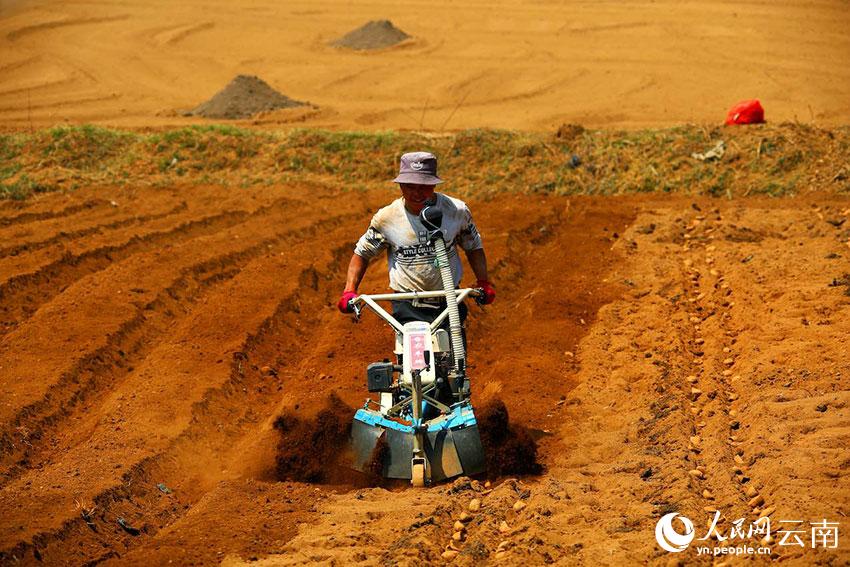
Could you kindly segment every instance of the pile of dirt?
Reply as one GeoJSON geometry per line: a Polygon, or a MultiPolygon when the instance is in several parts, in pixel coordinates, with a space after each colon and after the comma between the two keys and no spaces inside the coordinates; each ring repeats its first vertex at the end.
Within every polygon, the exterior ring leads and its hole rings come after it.
{"type": "Polygon", "coordinates": [[[366,50],[386,48],[396,45],[411,37],[401,30],[397,28],[388,20],[373,20],[354,30],[330,44],[331,46],[358,50],[366,50]]]}
{"type": "Polygon", "coordinates": [[[501,399],[495,398],[486,402],[476,411],[481,439],[487,462],[487,476],[493,478],[506,475],[539,474],[544,470],[537,457],[538,447],[530,431],[523,426],[510,424],[507,407],[501,399]]]}
{"type": "Polygon", "coordinates": [[[251,117],[261,112],[285,108],[290,108],[307,105],[307,103],[291,99],[275,90],[264,81],[257,76],[239,75],[210,99],[192,110],[190,114],[210,118],[238,119],[251,117]]]}

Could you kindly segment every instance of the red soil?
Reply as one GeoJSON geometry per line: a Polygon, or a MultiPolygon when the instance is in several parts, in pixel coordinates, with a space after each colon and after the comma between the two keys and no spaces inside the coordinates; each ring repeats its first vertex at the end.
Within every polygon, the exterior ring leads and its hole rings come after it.
{"type": "MultiPolygon", "coordinates": [[[[296,185],[245,189],[198,187],[137,191],[130,188],[85,189],[0,208],[0,227],[7,252],[0,260],[0,563],[80,564],[113,558],[131,564],[238,562],[262,556],[270,563],[440,561],[457,515],[475,495],[484,507],[469,524],[457,563],[470,564],[493,558],[502,539],[512,563],[666,561],[651,534],[662,511],[675,509],[702,523],[707,505],[723,509],[725,521],[753,513],[747,491],[754,486],[776,516],[840,520],[850,507],[847,483],[847,343],[850,299],[832,281],[846,272],[848,230],[833,221],[849,215],[847,198],[811,197],[781,200],[694,201],[681,196],[586,198],[511,196],[469,203],[483,232],[499,298],[485,310],[472,309],[468,334],[474,402],[487,423],[496,399],[504,400],[512,423],[537,439],[541,475],[481,484],[442,485],[419,491],[276,480],[279,434],[273,423],[286,412],[310,424],[333,394],[350,408],[363,404],[365,364],[388,355],[392,336],[374,316],[355,324],[334,309],[350,250],[374,210],[394,197],[391,192],[340,193],[336,187],[296,185]],[[139,532],[134,536],[118,524],[119,518],[139,532]]],[[[847,551],[775,549],[775,554],[802,562],[847,560],[847,551]]],[[[376,264],[361,289],[385,290],[386,269],[376,264]]],[[[340,435],[346,423],[340,418],[323,431],[340,435]]],[[[314,458],[304,469],[323,475],[314,458]]],[[[305,456],[331,454],[328,444],[305,456]]]]}

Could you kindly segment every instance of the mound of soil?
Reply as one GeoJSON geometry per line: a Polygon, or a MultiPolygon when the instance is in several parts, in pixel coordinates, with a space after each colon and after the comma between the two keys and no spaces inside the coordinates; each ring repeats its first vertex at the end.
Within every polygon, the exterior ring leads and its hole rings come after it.
{"type": "Polygon", "coordinates": [[[331,43],[332,46],[336,47],[360,50],[380,49],[393,46],[411,37],[401,30],[397,28],[388,20],[375,20],[369,22],[331,43]]]}
{"type": "Polygon", "coordinates": [[[488,401],[476,410],[482,445],[485,453],[487,465],[487,475],[492,478],[506,475],[539,474],[544,470],[537,458],[538,447],[529,430],[523,426],[510,424],[507,407],[501,399],[495,398],[488,401]]]}
{"type": "Polygon", "coordinates": [[[233,119],[248,118],[260,112],[307,105],[307,103],[291,99],[275,90],[264,81],[256,76],[238,75],[229,84],[210,99],[192,110],[191,114],[208,118],[216,118],[233,119]]]}

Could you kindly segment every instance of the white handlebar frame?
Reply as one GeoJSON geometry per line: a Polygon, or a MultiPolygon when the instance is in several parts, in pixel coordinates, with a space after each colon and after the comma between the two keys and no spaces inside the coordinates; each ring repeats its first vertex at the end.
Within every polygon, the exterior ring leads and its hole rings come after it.
{"type": "MultiPolygon", "coordinates": [[[[355,314],[359,316],[361,302],[366,305],[399,333],[403,333],[403,326],[389,313],[376,302],[383,301],[407,300],[433,298],[446,298],[446,291],[422,291],[416,292],[377,294],[370,295],[362,294],[352,299],[349,303],[355,310],[355,314]]],[[[482,296],[483,290],[476,288],[464,288],[455,290],[458,305],[468,296],[482,296]]],[[[438,328],[448,316],[448,308],[446,308],[440,314],[430,325],[432,334],[438,328]]]]}

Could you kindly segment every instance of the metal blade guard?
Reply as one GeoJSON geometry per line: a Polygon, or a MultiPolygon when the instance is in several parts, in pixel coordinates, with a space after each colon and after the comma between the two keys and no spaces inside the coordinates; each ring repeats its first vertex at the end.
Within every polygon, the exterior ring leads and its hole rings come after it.
{"type": "MultiPolygon", "coordinates": [[[[428,421],[425,427],[423,448],[426,461],[426,480],[435,482],[461,475],[472,475],[484,472],[485,464],[477,423],[471,405],[467,403],[453,408],[450,414],[428,421]]],[[[354,468],[361,471],[369,470],[381,473],[385,478],[406,479],[413,480],[414,446],[417,430],[413,426],[394,421],[374,410],[363,408],[356,411],[352,429],[352,441],[355,457],[354,468]],[[383,435],[386,451],[376,450],[379,440],[383,435]]]]}

